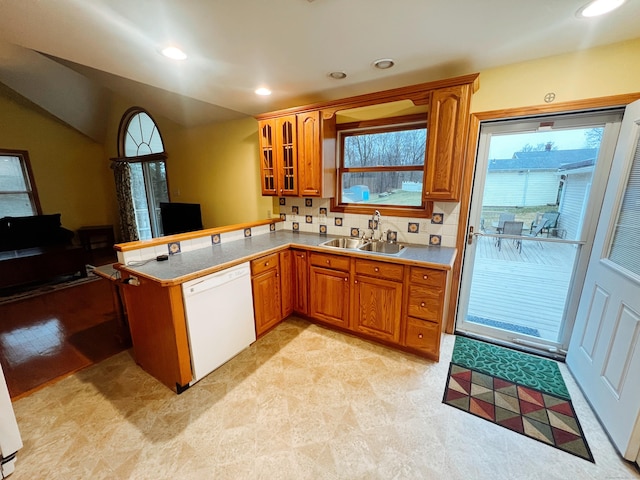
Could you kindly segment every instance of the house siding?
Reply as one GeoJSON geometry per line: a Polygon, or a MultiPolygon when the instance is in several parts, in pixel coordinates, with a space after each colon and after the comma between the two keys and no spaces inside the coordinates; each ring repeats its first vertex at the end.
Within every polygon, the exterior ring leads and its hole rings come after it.
{"type": "Polygon", "coordinates": [[[484,206],[519,206],[556,205],[560,178],[556,171],[506,171],[488,172],[485,185],[483,202],[484,206]]]}

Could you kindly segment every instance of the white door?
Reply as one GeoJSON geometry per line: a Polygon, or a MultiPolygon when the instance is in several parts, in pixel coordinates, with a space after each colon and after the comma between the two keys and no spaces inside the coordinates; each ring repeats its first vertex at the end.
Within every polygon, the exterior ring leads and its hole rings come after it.
{"type": "Polygon", "coordinates": [[[597,229],[567,357],[568,365],[619,452],[628,460],[637,461],[640,445],[640,193],[640,100],[627,107],[623,121],[597,229]]]}

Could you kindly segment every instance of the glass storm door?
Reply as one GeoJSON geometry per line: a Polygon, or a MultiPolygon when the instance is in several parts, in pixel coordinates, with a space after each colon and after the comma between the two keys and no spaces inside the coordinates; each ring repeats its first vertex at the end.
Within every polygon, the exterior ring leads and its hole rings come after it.
{"type": "Polygon", "coordinates": [[[600,212],[604,192],[619,128],[621,111],[608,111],[482,123],[470,213],[469,239],[464,254],[461,289],[456,327],[459,332],[496,341],[563,355],[567,348],[598,218],[593,212],[600,212]]]}

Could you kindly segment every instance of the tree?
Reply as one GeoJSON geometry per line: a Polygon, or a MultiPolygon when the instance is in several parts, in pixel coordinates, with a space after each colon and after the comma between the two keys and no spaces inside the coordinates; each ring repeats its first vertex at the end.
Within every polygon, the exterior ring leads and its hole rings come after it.
{"type": "Polygon", "coordinates": [[[523,146],[518,152],[528,152],[541,151],[554,150],[558,150],[558,146],[552,141],[547,142],[539,143],[535,146],[528,143],[523,146]]]}
{"type": "Polygon", "coordinates": [[[592,128],[588,130],[584,133],[585,137],[585,148],[599,148],[600,144],[601,144],[604,128],[600,127],[598,128],[592,128]]]}

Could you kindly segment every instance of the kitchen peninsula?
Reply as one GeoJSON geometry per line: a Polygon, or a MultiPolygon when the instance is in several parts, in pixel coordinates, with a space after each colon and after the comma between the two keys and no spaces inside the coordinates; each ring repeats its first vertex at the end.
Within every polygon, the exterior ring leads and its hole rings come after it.
{"type": "MultiPolygon", "coordinates": [[[[338,249],[320,245],[336,236],[281,230],[281,221],[276,219],[157,238],[143,242],[134,242],[116,245],[122,284],[136,361],[142,368],[179,394],[194,382],[187,321],[182,287],[184,283],[245,263],[250,263],[256,335],[260,337],[292,313],[325,326],[438,361],[443,318],[446,314],[451,270],[457,252],[452,248],[407,244],[401,255],[395,256],[349,249],[338,249]],[[168,261],[156,261],[157,255],[170,249],[177,244],[180,252],[169,256],[168,261]]],[[[211,305],[212,313],[218,307],[211,305]]]]}

